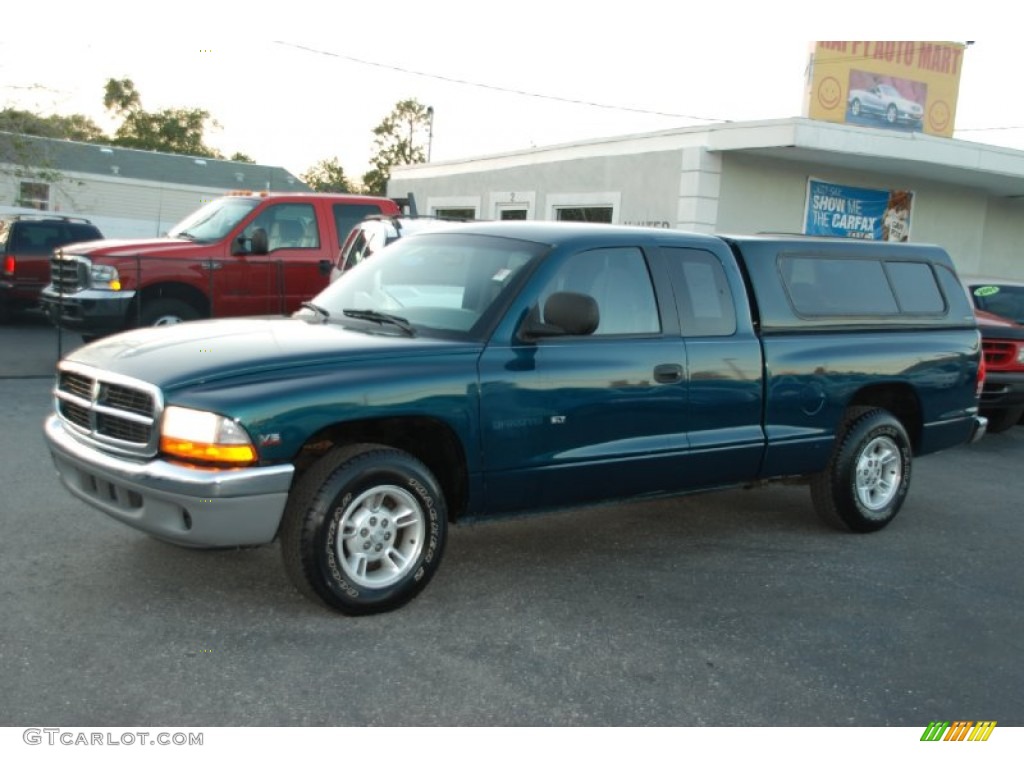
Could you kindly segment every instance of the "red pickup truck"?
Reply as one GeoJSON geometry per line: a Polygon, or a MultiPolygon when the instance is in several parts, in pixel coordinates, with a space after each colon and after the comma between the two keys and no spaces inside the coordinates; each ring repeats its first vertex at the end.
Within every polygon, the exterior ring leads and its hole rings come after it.
{"type": "Polygon", "coordinates": [[[327,285],[330,269],[349,230],[367,215],[401,213],[396,201],[386,198],[343,194],[243,192],[214,199],[173,227],[165,237],[146,240],[110,240],[56,249],[51,262],[50,284],[42,291],[41,302],[55,325],[81,333],[87,340],[133,327],[171,324],[200,318],[251,315],[289,314],[327,285]]]}

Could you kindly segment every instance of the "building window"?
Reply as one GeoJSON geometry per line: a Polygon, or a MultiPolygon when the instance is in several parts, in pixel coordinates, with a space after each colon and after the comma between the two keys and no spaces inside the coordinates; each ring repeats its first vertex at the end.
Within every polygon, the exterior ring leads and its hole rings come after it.
{"type": "Polygon", "coordinates": [[[472,208],[434,208],[434,215],[440,218],[444,218],[466,220],[471,220],[475,219],[476,210],[472,208]]]}
{"type": "Polygon", "coordinates": [[[500,220],[527,220],[527,210],[524,208],[517,209],[511,208],[502,208],[500,211],[500,220]]]}
{"type": "Polygon", "coordinates": [[[610,206],[588,206],[586,207],[559,207],[555,208],[556,214],[557,221],[612,223],[613,208],[610,206]]]}
{"type": "Polygon", "coordinates": [[[38,182],[20,182],[18,205],[21,207],[32,208],[42,211],[47,211],[50,207],[50,191],[49,184],[38,182]]]}

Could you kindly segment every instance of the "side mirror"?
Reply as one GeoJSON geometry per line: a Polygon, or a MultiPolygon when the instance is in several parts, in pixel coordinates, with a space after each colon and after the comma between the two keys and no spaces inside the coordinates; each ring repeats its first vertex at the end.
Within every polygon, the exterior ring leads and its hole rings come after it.
{"type": "Polygon", "coordinates": [[[264,255],[268,253],[269,249],[269,244],[267,232],[264,228],[258,227],[253,230],[251,238],[251,253],[255,255],[264,255]]]}
{"type": "Polygon", "coordinates": [[[522,336],[527,339],[532,338],[567,336],[580,336],[593,334],[600,322],[599,309],[595,298],[585,294],[566,292],[556,292],[545,301],[543,314],[546,322],[542,322],[535,316],[529,316],[522,330],[522,336]]]}

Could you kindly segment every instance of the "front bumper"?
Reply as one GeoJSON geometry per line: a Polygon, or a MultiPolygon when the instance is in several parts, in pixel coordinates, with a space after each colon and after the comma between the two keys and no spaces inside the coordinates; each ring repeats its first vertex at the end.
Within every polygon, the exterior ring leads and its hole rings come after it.
{"type": "Polygon", "coordinates": [[[40,293],[40,302],[49,319],[55,326],[97,336],[117,332],[127,328],[127,317],[136,291],[105,291],[90,289],[62,295],[46,288],[40,293]]]}
{"type": "Polygon", "coordinates": [[[989,371],[986,376],[984,385],[980,400],[980,408],[985,409],[996,409],[1009,408],[1024,405],[1024,373],[1004,373],[996,371],[989,371]]]}
{"type": "Polygon", "coordinates": [[[274,539],[283,513],[294,472],[292,465],[213,470],[184,467],[158,459],[140,462],[112,456],[83,444],[65,428],[59,417],[51,415],[44,424],[44,434],[61,480],[72,494],[123,523],[163,540],[190,547],[219,547],[267,544],[274,539]]]}

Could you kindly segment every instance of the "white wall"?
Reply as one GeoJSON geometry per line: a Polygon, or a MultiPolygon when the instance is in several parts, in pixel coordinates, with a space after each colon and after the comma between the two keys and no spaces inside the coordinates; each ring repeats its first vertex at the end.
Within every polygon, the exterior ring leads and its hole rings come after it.
{"type": "MultiPolygon", "coordinates": [[[[129,179],[94,176],[85,174],[75,175],[64,174],[59,180],[50,182],[50,213],[87,218],[109,238],[134,238],[159,236],[187,215],[209,200],[224,194],[224,190],[200,188],[129,179]]],[[[18,208],[14,205],[18,196],[18,183],[35,179],[22,179],[8,173],[0,173],[0,213],[40,213],[33,209],[18,208]]]]}

